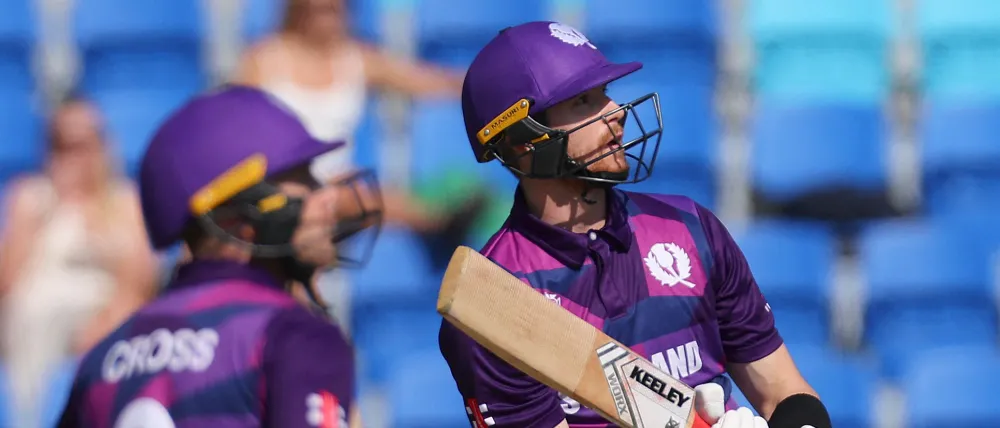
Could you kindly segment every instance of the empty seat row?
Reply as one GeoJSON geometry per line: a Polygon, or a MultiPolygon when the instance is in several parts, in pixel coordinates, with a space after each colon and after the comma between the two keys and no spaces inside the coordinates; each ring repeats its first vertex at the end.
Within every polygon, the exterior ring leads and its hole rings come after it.
{"type": "MultiPolygon", "coordinates": [[[[954,344],[997,344],[997,308],[994,289],[995,254],[1000,254],[1000,231],[989,230],[985,219],[978,223],[970,219],[956,219],[952,221],[905,220],[871,224],[865,228],[858,239],[858,250],[865,305],[856,309],[864,318],[864,345],[879,358],[883,376],[896,379],[914,352],[954,344]]],[[[785,223],[762,221],[735,235],[761,288],[773,308],[779,330],[790,343],[830,344],[832,325],[831,317],[834,294],[835,241],[831,230],[824,226],[807,223],[785,223]]]]}
{"type": "MultiPolygon", "coordinates": [[[[752,181],[757,189],[773,200],[788,200],[805,193],[833,185],[872,190],[885,189],[888,173],[888,143],[890,134],[883,111],[877,106],[822,104],[760,103],[753,112],[750,136],[752,181]]],[[[994,207],[1000,199],[1000,145],[996,137],[1000,120],[1000,104],[941,104],[926,105],[917,136],[920,143],[926,205],[931,213],[994,207]]],[[[628,190],[687,194],[707,206],[715,206],[718,128],[707,91],[676,89],[661,92],[663,135],[652,178],[628,190]]],[[[467,169],[501,190],[513,188],[514,177],[499,165],[476,165],[471,161],[458,102],[427,102],[413,108],[412,169],[417,183],[450,169],[467,169]]],[[[188,97],[183,93],[165,90],[97,92],[93,98],[106,116],[108,128],[129,172],[133,174],[156,125],[188,97]]],[[[24,108],[10,109],[0,122],[9,142],[0,148],[0,167],[7,175],[39,167],[43,153],[41,115],[24,108]]],[[[363,127],[357,131],[360,163],[366,166],[376,166],[381,134],[374,103],[370,104],[363,127]]],[[[630,100],[646,92],[641,85],[611,84],[612,96],[619,100],[630,100]]],[[[649,111],[638,109],[634,114],[643,117],[644,126],[654,126],[649,111]]],[[[638,132],[638,127],[630,122],[628,132],[638,132]]]]}
{"type": "Polygon", "coordinates": [[[920,92],[926,97],[940,99],[996,99],[1000,94],[999,62],[1000,44],[1000,7],[987,0],[921,0],[914,2],[912,14],[905,13],[892,1],[851,0],[838,2],[789,0],[754,0],[749,2],[744,19],[745,32],[752,38],[756,60],[752,72],[754,89],[758,97],[805,100],[814,99],[841,101],[885,99],[892,87],[891,64],[892,47],[912,33],[922,52],[918,75],[920,92]]]}
{"type": "MultiPolygon", "coordinates": [[[[839,186],[876,191],[885,190],[889,164],[889,141],[891,134],[882,106],[847,103],[819,103],[766,102],[760,101],[752,113],[750,136],[752,179],[757,189],[772,200],[789,200],[806,193],[824,188],[839,186]]],[[[936,212],[953,209],[951,205],[965,203],[960,209],[973,209],[978,204],[993,205],[1000,185],[1000,140],[996,128],[1000,122],[1000,103],[985,104],[948,103],[927,103],[923,110],[917,136],[919,143],[925,192],[930,211],[936,212]],[[977,192],[983,198],[979,201],[952,195],[977,192]]]]}
{"type": "MultiPolygon", "coordinates": [[[[992,402],[992,391],[1000,381],[1000,353],[996,347],[965,346],[961,347],[947,347],[931,351],[920,352],[907,367],[900,386],[903,398],[902,415],[889,415],[894,419],[901,417],[903,426],[917,428],[945,426],[978,427],[993,427],[1000,411],[992,402]],[[954,399],[942,398],[941,385],[962,385],[961,397],[954,399]]],[[[880,394],[883,390],[870,361],[862,357],[845,355],[820,348],[792,346],[791,352],[800,371],[821,396],[829,411],[834,426],[864,427],[887,426],[878,424],[892,407],[879,405],[893,399],[880,394]]],[[[749,400],[736,388],[733,393],[739,405],[750,406],[749,400]]]]}
{"type": "MultiPolygon", "coordinates": [[[[904,28],[904,17],[889,0],[836,2],[776,0],[756,0],[749,3],[745,15],[746,32],[753,37],[756,54],[755,87],[761,96],[836,99],[881,99],[890,86],[888,59],[891,44],[904,28]]],[[[137,83],[136,75],[147,79],[146,84],[195,87],[206,80],[197,65],[209,18],[197,0],[162,3],[148,0],[132,1],[124,9],[112,0],[94,0],[75,7],[74,31],[90,70],[84,74],[84,86],[98,88],[137,83]],[[121,67],[121,60],[131,58],[130,65],[121,67]]],[[[713,79],[719,34],[717,2],[630,0],[613,4],[599,1],[583,1],[578,4],[587,34],[613,58],[645,57],[657,74],[680,77],[680,81],[705,83],[713,79]]],[[[929,97],[995,97],[1000,89],[993,66],[1000,43],[994,43],[1000,14],[994,4],[984,0],[926,0],[917,2],[914,20],[924,52],[922,87],[929,97]]],[[[552,18],[561,2],[534,2],[523,0],[487,11],[456,0],[427,0],[410,2],[352,2],[350,12],[354,28],[364,37],[377,40],[388,16],[412,16],[421,56],[447,63],[466,64],[476,49],[501,28],[524,21],[552,18]]],[[[0,22],[0,38],[12,54],[38,35],[34,13],[27,0],[10,1],[9,23],[0,22]]],[[[245,37],[254,38],[278,26],[283,0],[249,0],[242,17],[245,37]]],[[[29,74],[24,67],[13,67],[11,82],[24,81],[29,74]]]]}

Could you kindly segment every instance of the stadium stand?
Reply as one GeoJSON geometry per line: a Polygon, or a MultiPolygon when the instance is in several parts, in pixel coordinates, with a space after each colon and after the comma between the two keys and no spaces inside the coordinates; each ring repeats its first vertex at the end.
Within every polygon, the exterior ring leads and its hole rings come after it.
{"type": "MultiPolygon", "coordinates": [[[[479,47],[505,26],[553,16],[557,9],[579,18],[581,29],[613,58],[646,61],[634,80],[609,88],[620,103],[656,89],[661,97],[664,136],[653,179],[627,189],[687,194],[707,207],[721,208],[737,202],[721,199],[719,149],[726,119],[715,110],[716,99],[732,95],[716,83],[719,66],[733,38],[744,37],[754,60],[742,73],[751,97],[748,125],[731,130],[747,144],[742,161],[754,186],[774,199],[790,198],[821,186],[837,184],[867,189],[886,189],[891,169],[900,165],[889,149],[889,132],[906,125],[886,106],[893,83],[889,64],[895,40],[911,37],[922,50],[912,108],[920,112],[916,126],[901,133],[917,151],[923,210],[918,218],[866,223],[851,250],[843,252],[828,224],[741,218],[747,226],[733,231],[775,313],[778,325],[800,368],[828,404],[836,427],[877,427],[877,397],[884,386],[902,394],[905,427],[958,426],[971,428],[993,426],[1000,415],[990,400],[1000,379],[996,294],[1000,232],[995,220],[1000,200],[1000,5],[993,0],[914,0],[908,9],[888,0],[744,0],[742,9],[728,1],[672,0],[511,0],[489,4],[456,0],[349,0],[356,33],[370,42],[405,41],[412,44],[413,54],[439,63],[465,66],[479,47]],[[856,265],[860,275],[845,279],[861,290],[862,344],[858,350],[832,340],[841,324],[830,307],[838,283],[830,278],[843,263],[856,265]],[[389,14],[410,18],[412,35],[383,25],[389,14]],[[960,394],[949,394],[943,385],[961,385],[960,394]]],[[[152,129],[173,107],[208,84],[203,46],[213,23],[198,0],[86,0],[72,10],[73,43],[81,61],[80,88],[103,108],[127,171],[134,174],[152,129]]],[[[359,351],[361,384],[382,392],[389,408],[387,426],[406,428],[468,426],[468,417],[435,341],[440,320],[432,310],[438,280],[419,238],[409,231],[384,229],[369,266],[351,275],[352,329],[359,351]]],[[[41,36],[40,14],[53,13],[30,0],[1,0],[0,23],[0,180],[40,168],[44,149],[41,119],[45,112],[34,92],[45,83],[32,59],[41,36]]],[[[358,163],[381,168],[386,157],[408,162],[414,183],[455,173],[471,163],[458,104],[426,102],[410,105],[400,125],[409,147],[399,153],[382,150],[389,120],[396,120],[374,96],[358,135],[358,163]]],[[[245,43],[277,27],[282,0],[245,0],[243,14],[212,18],[232,21],[245,43]]],[[[493,226],[505,216],[514,178],[496,165],[475,169],[475,178],[490,183],[498,203],[490,212],[493,226]]],[[[53,377],[46,413],[50,419],[65,398],[65,366],[53,377]]],[[[0,426],[17,426],[12,421],[0,370],[0,426]]],[[[483,229],[472,240],[482,243],[491,231],[483,229]]]]}

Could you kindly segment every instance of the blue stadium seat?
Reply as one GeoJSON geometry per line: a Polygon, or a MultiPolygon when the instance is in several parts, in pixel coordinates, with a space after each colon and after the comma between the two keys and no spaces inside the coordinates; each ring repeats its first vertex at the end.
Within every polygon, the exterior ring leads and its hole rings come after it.
{"type": "Polygon", "coordinates": [[[362,375],[369,381],[377,382],[385,379],[386,373],[384,367],[375,362],[386,362],[399,353],[401,345],[428,346],[436,345],[437,329],[441,318],[435,313],[436,287],[440,280],[431,270],[427,253],[423,245],[413,233],[406,229],[386,226],[376,241],[371,259],[363,269],[350,271],[352,331],[365,362],[360,368],[362,375]],[[406,335],[417,331],[421,333],[414,335],[406,335]]]}
{"type": "Polygon", "coordinates": [[[922,139],[922,157],[925,173],[933,174],[946,173],[954,171],[991,172],[1000,170],[1000,98],[998,102],[971,104],[966,103],[930,102],[925,104],[920,132],[922,139]]]}
{"type": "Polygon", "coordinates": [[[16,413],[13,404],[10,389],[10,383],[6,366],[0,363],[0,426],[6,427],[15,425],[12,419],[16,413]]]}
{"type": "Polygon", "coordinates": [[[416,182],[438,175],[443,170],[471,165],[475,160],[465,129],[461,105],[455,101],[422,101],[413,106],[412,126],[411,173],[416,182]]]}
{"type": "Polygon", "coordinates": [[[886,176],[886,150],[883,140],[887,137],[886,122],[879,105],[832,104],[799,105],[761,102],[754,113],[751,155],[753,183],[764,195],[775,200],[784,200],[828,186],[842,186],[865,190],[884,190],[886,176]]]}
{"type": "Polygon", "coordinates": [[[33,105],[35,85],[31,60],[40,30],[38,24],[34,2],[23,0],[0,0],[0,10],[5,11],[0,16],[0,134],[4,135],[4,144],[0,144],[0,184],[15,175],[40,167],[44,147],[39,137],[41,122],[33,105]]]}
{"type": "Polygon", "coordinates": [[[134,89],[158,89],[176,91],[189,95],[202,89],[207,82],[207,76],[202,65],[202,39],[205,33],[201,3],[197,0],[132,0],[125,2],[114,0],[90,0],[77,3],[75,10],[75,29],[84,67],[81,86],[89,93],[111,90],[134,89]]]}
{"type": "Polygon", "coordinates": [[[626,42],[653,44],[660,42],[672,43],[676,40],[661,40],[667,37],[677,37],[697,39],[711,39],[717,36],[718,25],[717,6],[714,2],[706,2],[698,0],[624,0],[613,2],[598,0],[583,0],[586,19],[585,32],[589,38],[613,43],[626,42]]]}
{"type": "Polygon", "coordinates": [[[746,230],[734,233],[734,237],[745,255],[758,284],[775,313],[776,323],[783,338],[789,343],[826,344],[829,337],[829,320],[828,301],[830,293],[830,276],[836,254],[835,240],[831,229],[818,224],[771,221],[760,221],[749,226],[746,230]]]}
{"type": "MultiPolygon", "coordinates": [[[[285,6],[288,0],[245,0],[245,5],[242,11],[242,34],[245,41],[253,42],[278,29],[284,16],[285,6]]],[[[381,36],[380,28],[381,24],[382,0],[366,0],[364,1],[348,1],[350,25],[352,33],[363,39],[370,41],[379,41],[381,36]]]]}
{"type": "MultiPolygon", "coordinates": [[[[438,351],[438,334],[442,319],[435,310],[434,302],[428,300],[407,309],[396,309],[355,314],[355,325],[353,329],[355,342],[364,357],[362,373],[367,380],[377,384],[382,384],[388,380],[391,373],[386,368],[399,364],[401,360],[409,358],[411,353],[422,350],[438,351]]],[[[427,293],[433,295],[433,289],[427,293]]]]}
{"type": "Polygon", "coordinates": [[[682,173],[674,175],[675,171],[662,166],[658,169],[654,169],[653,176],[642,182],[634,184],[619,185],[621,190],[644,193],[683,195],[690,198],[706,208],[715,209],[719,199],[713,182],[693,175],[686,175],[682,173]]]}
{"type": "Polygon", "coordinates": [[[878,377],[874,365],[855,356],[844,355],[834,350],[822,347],[792,346],[790,351],[800,372],[821,397],[831,417],[832,426],[858,428],[875,427],[873,402],[876,394],[878,377]]]}
{"type": "Polygon", "coordinates": [[[952,175],[945,178],[935,177],[931,180],[926,180],[924,184],[925,190],[925,203],[926,211],[932,216],[947,216],[961,215],[967,213],[993,213],[1000,212],[1000,172],[991,176],[975,176],[971,174],[952,175]]]}
{"type": "Polygon", "coordinates": [[[838,1],[812,0],[753,0],[748,4],[747,27],[755,48],[754,85],[758,98],[838,101],[849,100],[880,101],[888,92],[890,81],[887,60],[892,2],[887,0],[860,0],[838,1]]]}
{"type": "Polygon", "coordinates": [[[434,294],[435,285],[439,281],[430,270],[430,263],[423,245],[413,233],[406,229],[402,229],[386,225],[375,244],[371,259],[363,269],[351,272],[351,296],[356,311],[374,307],[391,307],[397,305],[406,305],[416,299],[434,294]]]}
{"type": "Polygon", "coordinates": [[[973,203],[963,208],[973,208],[975,204],[1000,204],[1000,194],[994,193],[1000,190],[1000,102],[970,103],[959,103],[943,101],[925,103],[921,126],[923,175],[926,198],[932,211],[947,209],[947,204],[959,203],[963,200],[973,203]]]}
{"type": "Polygon", "coordinates": [[[284,7],[287,0],[246,0],[242,12],[242,24],[241,28],[244,41],[251,43],[261,38],[278,29],[282,20],[284,12],[284,7]]]}
{"type": "Polygon", "coordinates": [[[960,427],[967,428],[980,428],[995,427],[1000,417],[1000,406],[996,406],[995,391],[1000,381],[1000,358],[995,347],[952,347],[929,352],[916,357],[903,379],[902,385],[907,398],[906,406],[908,419],[905,426],[912,428],[960,427]],[[949,385],[956,386],[947,393],[949,385]]]}
{"type": "Polygon", "coordinates": [[[389,391],[389,398],[393,414],[391,426],[399,428],[468,428],[470,421],[464,409],[464,404],[447,365],[439,351],[435,349],[421,352],[409,353],[395,366],[391,368],[393,383],[389,391]]]}
{"type": "Polygon", "coordinates": [[[716,74],[718,16],[715,2],[698,0],[625,0],[621,1],[585,0],[585,22],[582,30],[610,59],[620,61],[643,61],[645,66],[659,79],[671,82],[682,82],[708,87],[713,86],[716,74]]]}
{"type": "Polygon", "coordinates": [[[109,136],[124,164],[125,172],[132,177],[137,176],[141,160],[150,141],[160,124],[177,108],[188,99],[183,93],[171,91],[114,91],[94,93],[93,100],[105,117],[109,136]]]}
{"type": "Polygon", "coordinates": [[[8,180],[17,175],[37,170],[42,166],[45,153],[45,142],[42,137],[42,118],[25,105],[0,107],[0,135],[4,135],[4,143],[0,145],[0,183],[4,183],[8,180]]]}
{"type": "Polygon", "coordinates": [[[43,398],[41,413],[41,419],[46,427],[56,426],[62,413],[70,394],[78,365],[75,360],[67,360],[53,368],[53,371],[50,373],[45,394],[43,398]]]}
{"type": "Polygon", "coordinates": [[[381,147],[384,143],[385,133],[382,124],[382,118],[380,114],[378,98],[373,97],[369,97],[365,106],[365,111],[361,119],[361,121],[354,134],[354,161],[357,166],[378,170],[380,165],[381,147]]]}
{"type": "Polygon", "coordinates": [[[930,220],[940,227],[966,238],[976,251],[986,255],[996,262],[1000,262],[1000,227],[996,227],[996,213],[1000,211],[1000,182],[993,182],[992,192],[979,194],[974,190],[962,195],[953,195],[956,199],[947,199],[955,203],[931,214],[930,220]]]}
{"type": "MultiPolygon", "coordinates": [[[[654,78],[650,71],[645,69],[609,85],[609,95],[620,104],[631,101],[650,92],[657,92],[660,97],[663,136],[660,143],[652,178],[636,185],[622,186],[627,190],[671,194],[683,194],[708,207],[714,207],[716,200],[716,184],[717,144],[719,132],[714,108],[712,88],[698,85],[674,85],[654,78]]],[[[643,127],[648,130],[657,127],[651,103],[647,101],[633,112],[642,122],[643,127]]],[[[626,141],[641,135],[640,127],[630,117],[626,123],[626,141]]]]}
{"type": "Polygon", "coordinates": [[[954,344],[993,344],[997,334],[995,305],[990,285],[991,278],[988,257],[974,243],[973,238],[930,222],[914,221],[877,222],[863,231],[859,241],[859,251],[862,268],[867,280],[868,304],[866,310],[865,334],[867,343],[881,356],[885,375],[891,379],[897,377],[907,357],[922,350],[954,344]]]}
{"type": "Polygon", "coordinates": [[[917,33],[922,46],[922,92],[927,99],[944,100],[996,100],[1000,95],[1000,10],[992,0],[917,0],[915,4],[917,33]]]}
{"type": "MultiPolygon", "coordinates": [[[[660,100],[663,134],[656,163],[684,164],[711,169],[715,166],[717,154],[716,146],[719,132],[714,105],[714,94],[712,88],[689,85],[673,85],[657,80],[644,70],[640,70],[633,75],[611,83],[608,87],[609,94],[615,102],[622,104],[632,101],[651,92],[658,92],[660,100]]],[[[645,129],[652,129],[657,126],[651,100],[638,106],[632,114],[637,114],[645,129]]],[[[626,123],[626,141],[639,136],[641,133],[635,121],[630,117],[626,123]]]]}
{"type": "Polygon", "coordinates": [[[25,0],[5,0],[0,2],[0,10],[5,11],[0,16],[0,101],[0,106],[22,109],[29,99],[35,87],[31,60],[39,31],[35,7],[36,3],[25,0]]]}
{"type": "Polygon", "coordinates": [[[471,62],[477,52],[502,29],[527,22],[547,19],[549,14],[547,2],[532,0],[509,0],[501,2],[472,2],[460,0],[422,0],[414,3],[419,51],[421,57],[438,63],[465,68],[471,62]]]}

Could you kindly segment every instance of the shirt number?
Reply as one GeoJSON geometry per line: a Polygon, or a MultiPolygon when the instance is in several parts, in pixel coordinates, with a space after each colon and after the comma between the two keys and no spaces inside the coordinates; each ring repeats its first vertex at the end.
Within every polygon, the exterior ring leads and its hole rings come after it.
{"type": "Polygon", "coordinates": [[[140,398],[128,403],[119,415],[114,425],[114,428],[177,428],[170,415],[168,410],[160,403],[154,399],[150,398],[140,398]]]}

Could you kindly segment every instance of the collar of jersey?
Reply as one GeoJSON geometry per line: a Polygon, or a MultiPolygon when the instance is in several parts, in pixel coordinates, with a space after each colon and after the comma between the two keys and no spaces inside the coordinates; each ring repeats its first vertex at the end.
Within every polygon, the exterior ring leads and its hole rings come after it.
{"type": "MultiPolygon", "coordinates": [[[[575,233],[546,223],[530,213],[520,187],[516,191],[510,218],[510,226],[563,264],[574,269],[580,269],[586,261],[590,251],[589,246],[588,233],[575,233]]],[[[615,251],[623,252],[628,251],[632,240],[632,235],[625,206],[624,193],[611,188],[608,192],[608,218],[603,228],[593,231],[615,251]]]]}
{"type": "Polygon", "coordinates": [[[179,267],[168,288],[175,289],[222,281],[241,280],[274,287],[282,288],[282,283],[264,269],[230,261],[212,260],[196,260],[179,267]]]}

